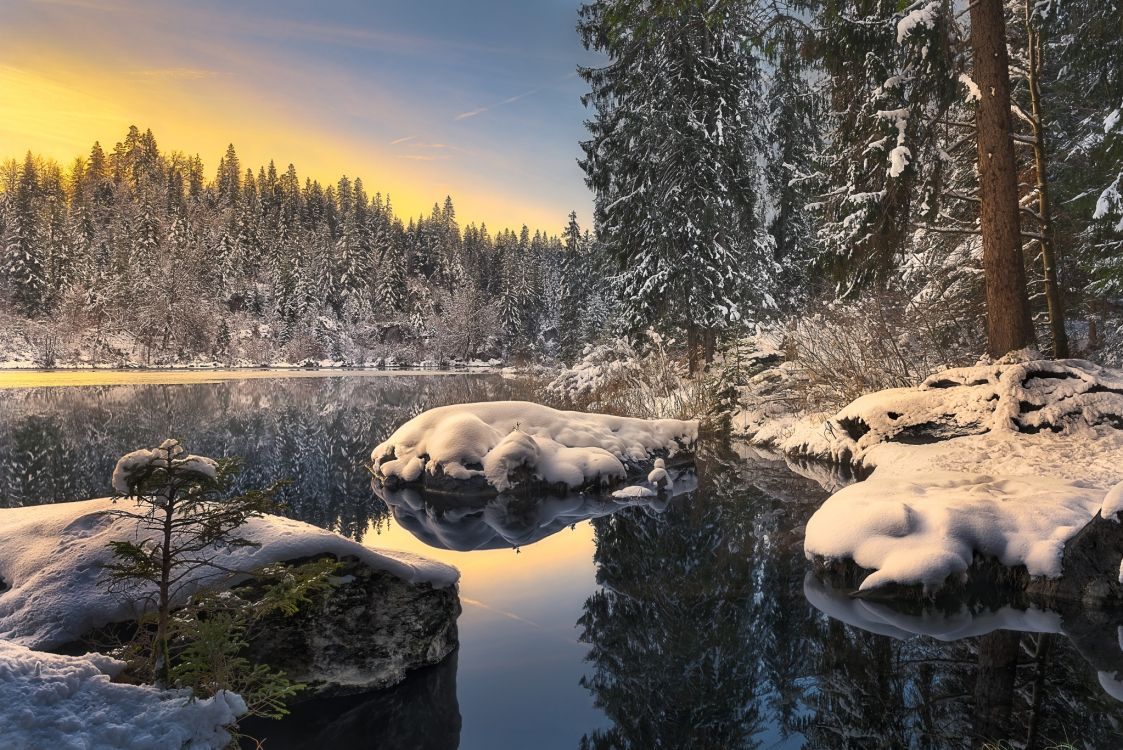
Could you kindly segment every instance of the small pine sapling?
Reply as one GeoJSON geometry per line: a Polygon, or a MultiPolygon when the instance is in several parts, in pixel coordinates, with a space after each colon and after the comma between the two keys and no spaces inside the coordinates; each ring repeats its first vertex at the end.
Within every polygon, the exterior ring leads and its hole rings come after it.
{"type": "Polygon", "coordinates": [[[168,439],[157,449],[138,450],[121,457],[114,470],[112,483],[118,497],[133,504],[121,503],[108,514],[136,521],[137,532],[133,539],[110,542],[114,559],[104,567],[110,589],[137,598],[138,609],[155,614],[156,630],[149,662],[159,684],[170,685],[173,677],[169,648],[173,604],[194,592],[245,571],[230,570],[214,561],[216,549],[255,546],[235,533],[247,520],[275,509],[273,497],[279,485],[225,497],[237,463],[232,459],[217,460],[188,454],[176,440],[168,439]]]}

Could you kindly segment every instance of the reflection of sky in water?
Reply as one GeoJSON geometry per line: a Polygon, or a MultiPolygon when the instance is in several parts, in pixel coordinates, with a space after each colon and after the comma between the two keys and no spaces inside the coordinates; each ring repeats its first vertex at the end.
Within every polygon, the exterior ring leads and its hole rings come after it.
{"type": "Polygon", "coordinates": [[[457,693],[463,722],[460,747],[467,750],[497,748],[576,748],[582,735],[609,722],[593,705],[589,692],[579,685],[588,646],[579,642],[577,622],[586,599],[595,587],[593,527],[586,521],[524,548],[459,552],[429,547],[392,521],[378,533],[370,533],[364,542],[368,545],[409,551],[454,565],[461,570],[461,598],[464,611],[459,620],[460,646],[458,661],[457,693]]]}

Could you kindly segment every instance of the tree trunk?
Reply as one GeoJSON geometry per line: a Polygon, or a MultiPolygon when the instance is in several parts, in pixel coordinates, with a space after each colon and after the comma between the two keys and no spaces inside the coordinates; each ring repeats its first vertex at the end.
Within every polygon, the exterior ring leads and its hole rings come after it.
{"type": "Polygon", "coordinates": [[[977,669],[975,678],[974,735],[973,748],[1001,746],[1012,736],[1012,720],[1021,634],[1013,631],[998,630],[978,638],[977,669]]]}
{"type": "Polygon", "coordinates": [[[978,159],[981,205],[980,214],[986,294],[988,353],[995,358],[1035,344],[1030,316],[1020,232],[1018,188],[1010,119],[1009,72],[1002,0],[976,0],[970,7],[971,33],[970,38],[974,61],[974,79],[981,93],[976,112],[978,159]]]}
{"type": "Polygon", "coordinates": [[[1033,145],[1038,217],[1042,239],[1038,241],[1042,257],[1044,283],[1053,347],[1053,357],[1059,359],[1069,356],[1069,348],[1065,324],[1063,291],[1058,281],[1051,210],[1048,188],[1045,135],[1040,89],[1040,77],[1042,69],[1042,44],[1040,30],[1033,18],[1033,0],[1025,0],[1025,24],[1027,35],[1028,68],[1027,79],[1031,105],[1032,128],[1034,139],[1033,145]]]}

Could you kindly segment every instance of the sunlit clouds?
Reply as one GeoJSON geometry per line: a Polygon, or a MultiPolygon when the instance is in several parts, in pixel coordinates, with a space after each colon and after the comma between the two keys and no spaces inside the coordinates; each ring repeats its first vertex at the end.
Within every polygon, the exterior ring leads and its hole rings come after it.
{"type": "Polygon", "coordinates": [[[590,199],[576,163],[582,131],[581,84],[571,73],[584,58],[574,31],[574,5],[566,0],[549,0],[530,8],[513,0],[476,4],[470,12],[455,0],[409,4],[344,0],[312,5],[291,0],[230,3],[104,0],[6,0],[0,9],[0,157],[17,157],[30,149],[68,165],[98,140],[109,150],[131,124],[152,129],[162,149],[201,154],[210,173],[231,141],[245,165],[294,162],[300,175],[333,182],[343,174],[362,177],[370,192],[390,193],[399,213],[416,216],[451,193],[462,222],[485,221],[494,228],[522,223],[558,232],[571,208],[587,216],[590,199]]]}

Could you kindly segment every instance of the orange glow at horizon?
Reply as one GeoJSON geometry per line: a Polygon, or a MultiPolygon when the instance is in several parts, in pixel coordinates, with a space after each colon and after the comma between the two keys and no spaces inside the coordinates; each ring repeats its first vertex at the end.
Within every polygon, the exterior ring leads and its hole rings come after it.
{"type": "MultiPolygon", "coordinates": [[[[59,38],[46,41],[9,36],[0,27],[0,160],[22,157],[27,151],[55,160],[66,170],[98,140],[108,153],[132,125],[152,130],[162,151],[201,155],[209,181],[228,145],[233,142],[244,170],[274,163],[281,172],[292,162],[299,176],[334,185],[342,175],[362,178],[368,194],[390,195],[396,214],[406,222],[452,196],[461,226],[484,221],[492,231],[524,225],[559,234],[571,206],[560,205],[550,177],[538,173],[521,180],[518,160],[466,139],[459,144],[442,131],[476,127],[402,103],[375,81],[358,78],[344,81],[330,69],[314,68],[315,62],[286,70],[264,53],[219,46],[195,51],[192,56],[163,56],[144,46],[159,45],[159,38],[138,40],[137,50],[94,39],[82,53],[72,50],[62,29],[59,38]]],[[[72,2],[56,1],[42,6],[62,5],[73,11],[72,2]]],[[[80,34],[81,28],[71,28],[70,37],[80,34]]],[[[66,21],[77,27],[76,17],[66,21]]]]}

